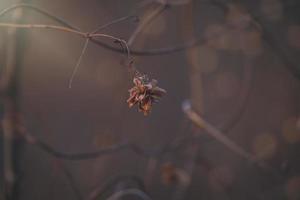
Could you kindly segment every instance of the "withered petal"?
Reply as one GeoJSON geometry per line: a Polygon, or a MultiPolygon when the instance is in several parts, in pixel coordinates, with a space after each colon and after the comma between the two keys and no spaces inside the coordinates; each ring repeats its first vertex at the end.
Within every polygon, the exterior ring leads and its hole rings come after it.
{"type": "Polygon", "coordinates": [[[139,78],[135,78],[134,77],[133,82],[136,86],[141,85],[142,85],[142,80],[139,78]]]}
{"type": "Polygon", "coordinates": [[[166,90],[163,89],[158,87],[156,87],[151,90],[151,95],[159,97],[162,97],[165,93],[166,95],[166,90]]]}
{"type": "Polygon", "coordinates": [[[154,87],[156,87],[158,83],[159,82],[155,79],[152,79],[151,81],[151,85],[154,87]]]}
{"type": "Polygon", "coordinates": [[[135,96],[133,96],[127,99],[127,104],[128,102],[130,108],[131,107],[133,106],[138,102],[135,98],[135,96]]]}

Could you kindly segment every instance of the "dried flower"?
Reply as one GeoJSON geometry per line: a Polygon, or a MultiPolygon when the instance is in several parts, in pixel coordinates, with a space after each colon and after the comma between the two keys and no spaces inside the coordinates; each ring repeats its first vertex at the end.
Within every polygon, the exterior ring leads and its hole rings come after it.
{"type": "Polygon", "coordinates": [[[134,87],[129,90],[129,98],[127,99],[127,103],[128,103],[130,108],[131,107],[138,103],[138,109],[144,113],[144,115],[148,115],[150,112],[153,103],[157,102],[159,98],[163,96],[166,92],[164,89],[158,87],[157,85],[157,81],[153,79],[150,82],[146,75],[142,75],[138,73],[137,73],[133,79],[134,87]]]}

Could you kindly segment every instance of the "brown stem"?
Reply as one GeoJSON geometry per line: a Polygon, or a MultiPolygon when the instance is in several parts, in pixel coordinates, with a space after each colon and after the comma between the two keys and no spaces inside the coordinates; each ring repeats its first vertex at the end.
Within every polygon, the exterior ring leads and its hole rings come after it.
{"type": "Polygon", "coordinates": [[[159,6],[146,16],[145,19],[144,18],[141,24],[139,24],[139,25],[132,34],[128,41],[128,46],[132,46],[136,39],[143,29],[147,26],[158,16],[168,7],[165,5],[159,5],[159,6]]]}
{"type": "Polygon", "coordinates": [[[185,101],[182,106],[182,108],[187,117],[196,125],[200,128],[206,130],[207,133],[219,142],[235,153],[246,159],[251,162],[256,163],[260,166],[264,168],[266,168],[267,167],[265,163],[259,160],[253,155],[246,151],[239,145],[234,142],[225,135],[219,130],[206,121],[192,109],[191,105],[189,101],[185,101]]]}

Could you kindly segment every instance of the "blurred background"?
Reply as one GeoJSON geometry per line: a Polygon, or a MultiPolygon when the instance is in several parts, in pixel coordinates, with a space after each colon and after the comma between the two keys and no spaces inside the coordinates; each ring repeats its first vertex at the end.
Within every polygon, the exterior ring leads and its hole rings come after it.
{"type": "MultiPolygon", "coordinates": [[[[118,199],[146,199],[145,194],[152,199],[259,200],[300,200],[300,101],[299,96],[300,62],[300,1],[296,0],[134,0],[22,0],[0,0],[1,10],[18,3],[27,3],[44,9],[86,32],[92,31],[102,25],[124,16],[133,15],[139,17],[117,23],[100,31],[127,40],[135,40],[130,45],[136,68],[141,72],[158,81],[158,86],[165,89],[167,93],[152,109],[148,116],[144,116],[136,107],[127,108],[128,90],[134,86],[126,64],[126,55],[119,45],[108,39],[99,39],[105,46],[90,42],[70,88],[68,82],[82,50],[85,40],[74,34],[47,29],[16,29],[0,26],[1,140],[1,199],[36,200],[65,199],[117,199],[112,195],[129,188],[139,192],[118,199]],[[182,110],[182,104],[186,99],[190,100],[193,110],[213,126],[260,161],[265,163],[265,167],[240,156],[210,135],[207,130],[197,127],[182,110]],[[58,153],[72,154],[92,152],[117,146],[125,143],[125,147],[115,151],[108,151],[96,156],[68,159],[58,153]],[[40,141],[30,143],[30,139],[24,139],[24,132],[40,141]]],[[[58,24],[46,16],[28,8],[20,8],[1,16],[0,23],[58,24]]]]}

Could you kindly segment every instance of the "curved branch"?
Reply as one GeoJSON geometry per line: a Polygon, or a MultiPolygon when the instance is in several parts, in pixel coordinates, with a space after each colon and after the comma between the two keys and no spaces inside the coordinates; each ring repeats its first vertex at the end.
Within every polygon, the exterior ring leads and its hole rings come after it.
{"type": "Polygon", "coordinates": [[[99,150],[90,152],[78,153],[67,153],[59,151],[54,148],[41,140],[35,137],[27,131],[25,127],[21,126],[18,127],[20,133],[24,138],[27,143],[35,145],[42,150],[57,158],[63,159],[66,160],[78,161],[80,160],[95,159],[99,157],[114,153],[119,152],[123,150],[129,149],[138,155],[148,158],[149,157],[156,156],[157,154],[156,152],[152,151],[148,151],[143,149],[137,145],[126,141],[118,144],[103,148],[99,150]]]}
{"type": "MultiPolygon", "coordinates": [[[[131,49],[131,55],[142,56],[151,56],[166,55],[182,51],[195,46],[203,44],[205,41],[206,43],[206,39],[201,38],[199,39],[190,41],[180,45],[173,46],[162,48],[157,48],[145,50],[133,49],[131,49]]],[[[106,44],[102,42],[95,39],[91,39],[92,42],[106,49],[119,53],[124,53],[123,50],[124,49],[117,48],[108,44],[106,44]]]]}
{"type": "Polygon", "coordinates": [[[105,200],[117,200],[121,198],[122,197],[131,195],[140,197],[141,199],[146,200],[152,200],[147,194],[140,190],[139,189],[131,188],[132,189],[127,189],[116,192],[113,194],[108,198],[105,200]]]}
{"type": "MultiPolygon", "coordinates": [[[[130,56],[130,51],[126,41],[122,39],[106,34],[104,34],[98,33],[98,31],[109,26],[113,24],[115,24],[124,20],[131,17],[131,16],[124,17],[113,21],[98,28],[94,31],[90,33],[85,33],[75,26],[58,17],[51,13],[38,7],[28,4],[16,4],[1,11],[0,14],[0,18],[4,16],[6,14],[18,8],[26,8],[31,9],[49,18],[65,27],[63,27],[52,25],[27,24],[27,27],[26,26],[26,24],[17,24],[21,26],[17,27],[12,24],[6,23],[2,23],[2,26],[18,28],[47,28],[52,29],[74,33],[82,36],[83,37],[92,39],[98,37],[106,37],[117,41],[124,44],[126,48],[127,52],[127,56],[129,60],[130,56]]],[[[124,48],[120,49],[123,54],[123,49],[124,48]]]]}
{"type": "Polygon", "coordinates": [[[72,33],[80,36],[84,38],[92,40],[94,38],[102,37],[110,39],[124,44],[125,45],[128,59],[130,58],[130,51],[126,41],[117,37],[111,35],[99,33],[95,33],[83,32],[70,28],[61,26],[54,25],[38,24],[24,24],[4,23],[0,23],[0,27],[13,28],[35,29],[50,29],[65,32],[72,33]]]}
{"type": "Polygon", "coordinates": [[[122,181],[130,180],[136,183],[140,190],[141,189],[143,191],[145,190],[145,186],[143,182],[138,176],[132,175],[121,175],[116,177],[111,180],[110,180],[102,186],[102,185],[95,188],[90,194],[87,199],[90,200],[100,199],[103,195],[109,191],[114,186],[119,182],[122,181]]]}
{"type": "MultiPolygon", "coordinates": [[[[201,44],[205,42],[206,42],[207,39],[200,38],[200,39],[188,41],[183,44],[175,46],[162,48],[153,49],[145,50],[131,50],[131,55],[144,56],[153,56],[170,54],[184,50],[201,44]]],[[[35,6],[27,4],[17,4],[5,9],[0,12],[0,17],[18,8],[27,8],[35,11],[38,12],[60,24],[70,29],[75,30],[81,32],[80,29],[74,26],[60,18],[54,15],[47,11],[35,6]]],[[[115,52],[123,54],[124,52],[122,48],[118,48],[105,43],[100,41],[93,38],[91,38],[90,41],[102,47],[115,52]]],[[[94,30],[92,33],[95,32],[94,30]]]]}
{"type": "Polygon", "coordinates": [[[14,10],[18,8],[27,8],[35,11],[49,18],[66,27],[76,30],[80,31],[80,29],[70,24],[64,20],[45,10],[41,8],[29,4],[23,3],[18,4],[12,5],[12,6],[5,9],[0,12],[0,18],[4,16],[6,14],[13,11],[14,10]]]}
{"type": "Polygon", "coordinates": [[[59,166],[67,181],[69,185],[70,189],[72,189],[73,193],[77,200],[83,200],[83,198],[81,192],[77,186],[75,182],[74,177],[70,170],[66,167],[64,163],[63,163],[59,160],[57,160],[59,166]]]}
{"type": "Polygon", "coordinates": [[[55,157],[67,160],[74,160],[72,161],[80,160],[95,159],[102,156],[122,151],[122,150],[129,149],[133,151],[135,153],[139,155],[144,157],[148,157],[152,156],[152,153],[150,153],[142,149],[134,144],[128,143],[130,142],[125,142],[101,149],[96,151],[83,153],[66,153],[58,151],[53,148],[47,144],[41,141],[36,141],[36,143],[35,144],[43,150],[55,157]]]}
{"type": "Polygon", "coordinates": [[[217,127],[225,133],[229,132],[238,122],[243,114],[246,108],[246,107],[252,87],[254,70],[252,64],[253,59],[252,59],[247,56],[246,56],[244,60],[243,74],[239,97],[237,99],[236,105],[233,112],[227,119],[224,123],[217,127]]]}
{"type": "Polygon", "coordinates": [[[138,17],[134,15],[127,15],[129,16],[125,16],[114,20],[106,24],[102,25],[90,33],[98,33],[99,31],[104,29],[110,26],[123,21],[128,20],[132,18],[138,19],[138,17]]]}

